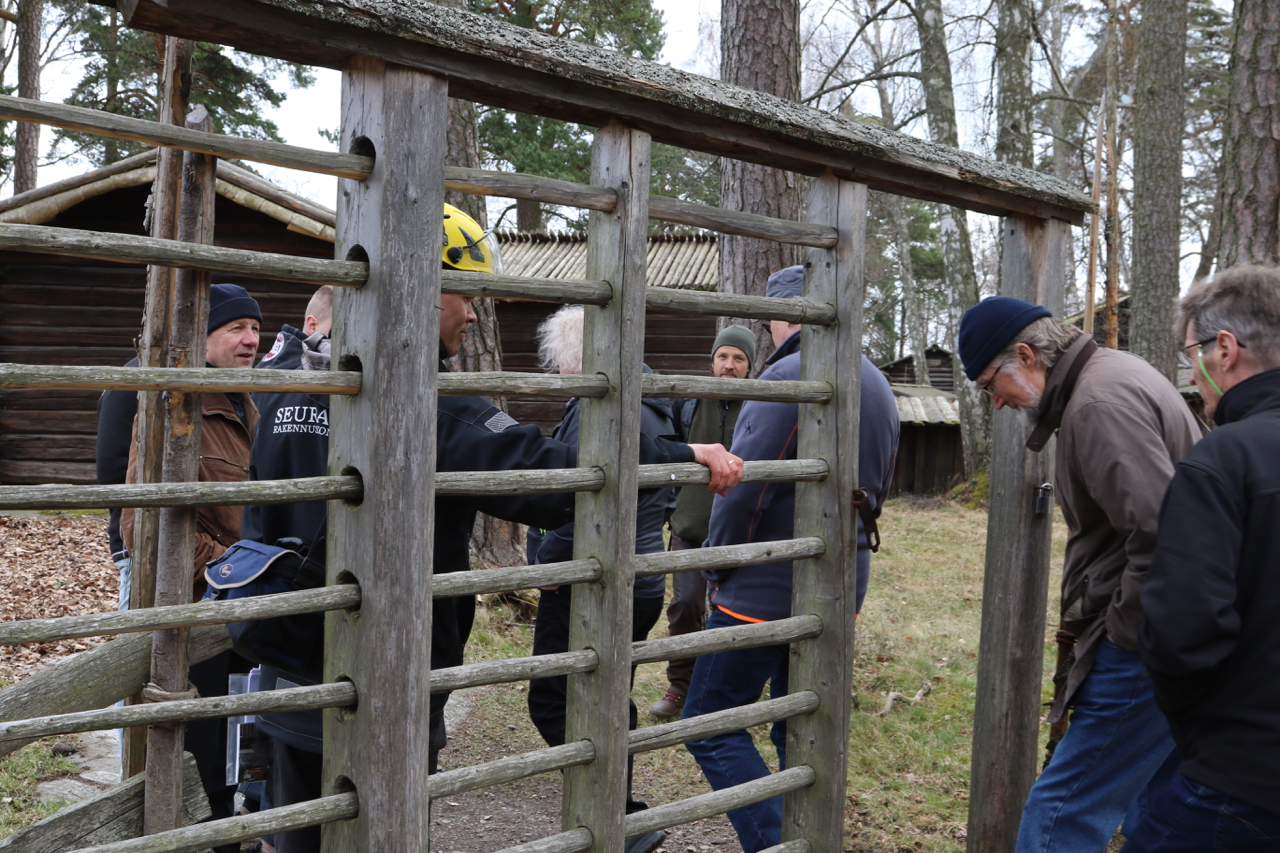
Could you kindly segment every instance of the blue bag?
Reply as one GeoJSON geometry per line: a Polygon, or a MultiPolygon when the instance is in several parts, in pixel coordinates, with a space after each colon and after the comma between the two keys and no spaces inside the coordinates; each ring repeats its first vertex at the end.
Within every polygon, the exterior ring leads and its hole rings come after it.
{"type": "MultiPolygon", "coordinates": [[[[208,588],[203,600],[229,600],[324,586],[324,569],[295,550],[242,539],[233,545],[220,557],[208,563],[204,574],[208,588]]],[[[323,613],[308,613],[232,623],[227,626],[236,653],[254,662],[304,675],[321,660],[323,633],[323,613]]]]}

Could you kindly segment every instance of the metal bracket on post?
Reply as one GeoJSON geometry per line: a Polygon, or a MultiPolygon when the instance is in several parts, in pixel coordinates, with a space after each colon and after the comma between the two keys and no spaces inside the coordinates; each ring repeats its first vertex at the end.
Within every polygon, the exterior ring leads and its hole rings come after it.
{"type": "Polygon", "coordinates": [[[1052,483],[1046,482],[1037,488],[1035,503],[1035,514],[1042,515],[1051,513],[1053,505],[1054,488],[1052,483]]]}

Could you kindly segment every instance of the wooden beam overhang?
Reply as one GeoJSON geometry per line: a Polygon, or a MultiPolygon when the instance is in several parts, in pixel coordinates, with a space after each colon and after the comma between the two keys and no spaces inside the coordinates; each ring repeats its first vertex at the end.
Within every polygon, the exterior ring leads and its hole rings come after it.
{"type": "Polygon", "coordinates": [[[817,176],[830,168],[838,175],[879,190],[997,215],[1018,214],[1079,224],[1094,207],[1088,196],[1056,178],[848,119],[776,97],[459,10],[408,0],[217,0],[115,0],[132,27],[229,45],[238,49],[297,62],[341,69],[355,55],[363,54],[447,77],[452,96],[503,108],[535,113],[598,127],[616,118],[651,134],[656,141],[817,176]]]}

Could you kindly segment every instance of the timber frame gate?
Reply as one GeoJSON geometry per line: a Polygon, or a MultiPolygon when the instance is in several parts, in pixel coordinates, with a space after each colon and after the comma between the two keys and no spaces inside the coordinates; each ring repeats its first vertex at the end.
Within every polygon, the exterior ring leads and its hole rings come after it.
{"type": "MultiPolygon", "coordinates": [[[[0,388],[139,389],[143,485],[7,487],[0,509],[139,506],[138,572],[152,571],[130,612],[1,625],[0,643],[121,633],[124,637],[0,693],[0,752],[46,734],[147,725],[144,837],[94,846],[94,851],[186,851],[320,823],[326,852],[418,853],[429,849],[429,800],[554,770],[564,770],[563,832],[508,851],[617,853],[626,838],[785,794],[783,843],[770,852],[842,851],[852,666],[858,421],[865,220],[868,187],[1002,215],[1005,292],[1061,310],[1069,227],[1092,208],[1086,196],[1050,178],[678,71],[444,8],[401,0],[118,0],[130,24],[167,35],[166,76],[178,80],[189,38],[343,70],[341,154],[212,134],[200,107],[179,127],[185,107],[171,86],[161,123],[0,96],[0,115],[163,145],[151,239],[18,225],[0,225],[0,246],[152,264],[139,368],[0,366],[0,388]],[[637,466],[641,396],[768,399],[803,403],[797,461],[749,463],[744,479],[798,481],[795,540],[635,557],[636,489],[706,482],[700,465],[637,466]],[[183,827],[181,720],[325,707],[323,799],[244,816],[183,827]],[[189,604],[195,506],[321,500],[329,500],[328,587],[236,602],[189,604]],[[261,277],[337,285],[332,373],[201,368],[209,272],[250,272],[261,277]],[[333,394],[330,476],[304,480],[196,485],[200,392],[269,390],[333,394]],[[441,271],[438,259],[440,209],[447,189],[589,208],[588,280],[565,282],[441,271]],[[582,376],[436,375],[437,302],[440,292],[587,305],[582,376]],[[340,176],[336,261],[323,261],[211,247],[214,157],[236,157],[340,176]],[[560,471],[436,473],[435,394],[582,396],[580,468],[560,471]],[[569,674],[568,739],[562,746],[427,776],[428,693],[558,674],[569,674]],[[430,575],[434,500],[450,494],[578,492],[575,560],[561,564],[430,575]],[[641,375],[645,304],[673,311],[802,322],[806,358],[799,382],[769,382],[641,375]],[[796,559],[793,618],[631,644],[631,589],[634,576],[769,562],[796,559]],[[650,217],[808,247],[804,299],[784,300],[645,288],[645,247],[650,217]],[[575,582],[569,653],[430,670],[430,599],[575,582]],[[628,733],[629,666],[719,650],[791,642],[790,696],[628,733]],[[444,167],[448,95],[596,125],[590,187],[529,176],[444,167]],[[788,717],[788,769],[755,782],[624,816],[627,755],[788,717]],[[222,698],[184,699],[186,665],[228,647],[224,622],[326,610],[326,684],[222,698]],[[648,195],[650,138],[814,176],[808,222],[787,222],[648,195]],[[100,711],[151,681],[152,702],[100,711]],[[93,688],[66,688],[80,674],[93,688]]],[[[1000,412],[996,430],[968,842],[970,851],[1011,850],[1021,805],[1035,773],[1051,516],[1035,513],[1035,487],[1051,476],[1049,454],[1026,453],[1017,417],[1000,412]]]]}

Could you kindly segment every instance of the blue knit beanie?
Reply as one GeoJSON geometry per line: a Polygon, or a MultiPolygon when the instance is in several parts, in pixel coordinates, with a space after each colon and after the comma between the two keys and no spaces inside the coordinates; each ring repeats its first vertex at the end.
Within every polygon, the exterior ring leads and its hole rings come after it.
{"type": "Polygon", "coordinates": [[[801,264],[777,271],[769,277],[766,287],[766,296],[778,298],[792,298],[801,296],[803,291],[803,274],[804,268],[801,264]]]}
{"type": "Polygon", "coordinates": [[[207,331],[211,332],[232,321],[244,318],[256,319],[260,324],[264,321],[257,301],[241,285],[225,284],[211,284],[209,293],[210,306],[207,331]]]}
{"type": "Polygon", "coordinates": [[[1037,319],[1053,316],[1046,308],[1011,297],[995,296],[983,300],[966,311],[961,320],[958,338],[959,354],[963,363],[966,376],[973,382],[992,361],[1024,328],[1037,319]]]}

